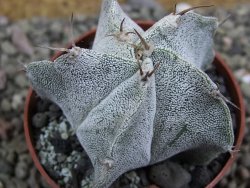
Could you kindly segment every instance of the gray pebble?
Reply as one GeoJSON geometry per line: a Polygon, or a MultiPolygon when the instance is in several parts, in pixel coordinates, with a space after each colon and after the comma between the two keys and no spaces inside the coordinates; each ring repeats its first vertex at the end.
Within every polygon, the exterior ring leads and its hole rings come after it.
{"type": "Polygon", "coordinates": [[[227,51],[231,49],[233,44],[233,39],[229,37],[225,36],[226,37],[223,37],[222,41],[223,39],[223,46],[222,47],[224,51],[227,51]]]}
{"type": "Polygon", "coordinates": [[[11,142],[10,142],[6,145],[6,149],[7,148],[12,151],[14,151],[18,154],[16,155],[19,155],[28,151],[24,136],[24,134],[20,134],[18,135],[11,140],[11,142]]]}
{"type": "Polygon", "coordinates": [[[0,31],[0,38],[1,40],[6,39],[7,36],[6,35],[4,32],[0,31]]]}
{"type": "Polygon", "coordinates": [[[189,183],[191,180],[191,174],[189,173],[178,164],[170,161],[164,161],[166,162],[155,165],[150,168],[149,177],[151,180],[152,181],[163,188],[170,188],[168,187],[175,188],[180,188],[185,185],[189,183]]]}
{"type": "Polygon", "coordinates": [[[63,28],[61,23],[59,22],[52,22],[50,26],[50,28],[51,32],[60,33],[62,32],[62,28],[63,28]]]}
{"type": "Polygon", "coordinates": [[[192,179],[191,186],[192,187],[204,187],[206,186],[209,181],[210,183],[212,176],[211,178],[211,173],[206,166],[198,166],[191,172],[192,176],[192,177],[196,177],[192,179]]]}
{"type": "Polygon", "coordinates": [[[23,133],[23,119],[20,117],[13,117],[10,123],[11,123],[11,125],[15,128],[15,132],[16,130],[18,134],[23,133]]]}
{"type": "Polygon", "coordinates": [[[16,85],[22,88],[28,87],[29,85],[29,83],[26,76],[23,74],[19,74],[15,76],[15,81],[16,85]]]}
{"type": "Polygon", "coordinates": [[[11,105],[10,101],[6,98],[4,98],[1,102],[1,110],[4,112],[9,112],[11,109],[11,105]]]}
{"type": "Polygon", "coordinates": [[[211,172],[211,174],[217,174],[222,168],[222,164],[221,163],[217,161],[213,161],[211,165],[209,165],[209,169],[211,172]]]}
{"type": "Polygon", "coordinates": [[[12,165],[14,165],[16,163],[17,159],[17,155],[15,151],[9,151],[6,157],[6,160],[12,165]]]}
{"type": "Polygon", "coordinates": [[[4,188],[16,188],[16,184],[12,181],[10,176],[6,174],[0,173],[0,180],[4,186],[4,188]]]}
{"type": "MultiPolygon", "coordinates": [[[[245,58],[238,54],[237,54],[232,57],[224,56],[226,60],[232,69],[239,69],[246,64],[246,62],[245,58]]],[[[234,46],[235,49],[231,49],[234,50],[238,50],[239,48],[234,46]]],[[[232,52],[230,53],[234,53],[236,52],[232,52]]],[[[237,51],[236,53],[238,53],[237,51]]]]}
{"type": "Polygon", "coordinates": [[[39,100],[37,104],[37,111],[40,112],[45,112],[48,108],[50,103],[48,102],[50,101],[44,100],[39,100]]]}
{"type": "MultiPolygon", "coordinates": [[[[28,170],[30,171],[30,175],[28,179],[27,177],[27,180],[26,180],[30,188],[39,188],[39,181],[41,181],[41,179],[43,180],[42,176],[39,177],[38,174],[37,170],[35,166],[33,166],[28,170]]],[[[41,187],[43,187],[46,188],[50,186],[40,186],[41,187]]],[[[42,182],[41,183],[42,185],[42,182]]]]}
{"type": "MultiPolygon", "coordinates": [[[[154,19],[155,20],[159,20],[165,16],[166,15],[166,11],[162,9],[157,9],[159,10],[154,10],[152,14],[152,15],[154,19]]],[[[152,20],[152,18],[149,19],[152,20]]]]}
{"type": "MultiPolygon", "coordinates": [[[[246,113],[249,117],[250,115],[250,99],[248,100],[246,99],[245,101],[246,113]]],[[[248,143],[250,142],[250,137],[248,138],[248,137],[244,139],[247,139],[248,143]]]]}
{"type": "Polygon", "coordinates": [[[78,30],[82,33],[87,31],[89,29],[84,25],[78,25],[78,30]]]}
{"type": "Polygon", "coordinates": [[[37,128],[41,128],[47,125],[48,121],[48,117],[46,113],[38,113],[34,115],[32,119],[32,125],[37,128]]]}
{"type": "Polygon", "coordinates": [[[150,9],[149,9],[145,7],[141,7],[140,10],[140,12],[139,13],[141,17],[147,20],[151,20],[152,15],[151,17],[150,13],[150,9]]]}
{"type": "Polygon", "coordinates": [[[147,177],[146,171],[144,170],[140,170],[138,173],[141,180],[142,185],[144,186],[149,185],[149,181],[147,177]]]}
{"type": "Polygon", "coordinates": [[[247,15],[249,12],[249,6],[243,6],[245,5],[241,6],[239,6],[241,7],[237,9],[237,13],[239,17],[239,21],[241,18],[242,17],[248,16],[247,15]]]}
{"type": "Polygon", "coordinates": [[[125,176],[133,183],[137,184],[140,180],[140,179],[136,172],[134,171],[132,171],[125,174],[125,176]]]}
{"type": "Polygon", "coordinates": [[[59,112],[60,110],[60,109],[57,105],[53,104],[52,103],[49,107],[49,111],[54,112],[59,112]]]}
{"type": "Polygon", "coordinates": [[[129,14],[130,16],[133,20],[137,20],[141,18],[141,15],[137,12],[132,12],[129,14]]]}
{"type": "Polygon", "coordinates": [[[8,156],[8,151],[4,149],[1,149],[0,152],[0,160],[2,158],[6,158],[7,154],[8,156]]]}
{"type": "Polygon", "coordinates": [[[20,154],[19,157],[19,161],[21,161],[25,163],[29,166],[29,165],[33,164],[33,162],[31,156],[30,157],[29,153],[22,153],[24,154],[20,154]]]}
{"type": "Polygon", "coordinates": [[[57,158],[57,162],[60,163],[64,162],[66,160],[67,156],[63,154],[61,154],[59,155],[58,153],[57,158]]]}
{"type": "Polygon", "coordinates": [[[11,100],[11,96],[16,92],[16,88],[15,88],[14,84],[8,84],[7,82],[8,86],[5,90],[5,94],[7,97],[6,98],[10,100],[11,100]]]}
{"type": "Polygon", "coordinates": [[[239,26],[234,28],[232,31],[228,32],[227,32],[230,37],[236,39],[234,38],[238,38],[240,36],[245,36],[245,27],[241,25],[239,26]]]}
{"type": "Polygon", "coordinates": [[[233,180],[228,183],[228,188],[237,188],[237,184],[235,180],[234,182],[233,180]]]}
{"type": "Polygon", "coordinates": [[[61,138],[64,140],[66,140],[70,137],[69,136],[67,132],[65,132],[61,134],[61,138]]]}
{"type": "Polygon", "coordinates": [[[12,175],[14,173],[14,169],[13,165],[12,165],[7,161],[4,159],[0,159],[0,172],[5,174],[12,175]]]}
{"type": "Polygon", "coordinates": [[[65,121],[62,121],[59,125],[59,131],[62,132],[67,132],[68,131],[68,127],[65,121]]]}
{"type": "Polygon", "coordinates": [[[86,158],[81,158],[75,163],[77,164],[77,168],[82,171],[84,170],[82,169],[88,169],[90,167],[91,163],[88,159],[87,161],[86,158]]]}
{"type": "Polygon", "coordinates": [[[63,36],[61,36],[63,28],[62,23],[58,22],[52,22],[49,29],[50,31],[50,37],[54,39],[52,40],[61,40],[61,37],[63,36]]]}
{"type": "Polygon", "coordinates": [[[39,140],[39,142],[37,142],[35,147],[37,151],[38,150],[41,150],[42,148],[42,144],[39,140]]]}
{"type": "Polygon", "coordinates": [[[246,83],[241,83],[241,88],[243,92],[243,93],[246,97],[250,98],[250,85],[246,83]]]}
{"type": "Polygon", "coordinates": [[[22,94],[21,96],[18,92],[18,94],[15,94],[13,95],[11,105],[13,109],[17,109],[21,106],[23,106],[23,101],[24,103],[23,99],[22,94]]]}
{"type": "Polygon", "coordinates": [[[7,76],[5,71],[3,69],[2,70],[0,65],[0,67],[0,91],[4,89],[5,89],[7,80],[7,76]]]}
{"type": "Polygon", "coordinates": [[[21,161],[17,163],[15,170],[15,176],[20,179],[24,179],[28,176],[29,170],[28,165],[23,161],[21,161]]]}
{"type": "Polygon", "coordinates": [[[49,121],[53,121],[60,117],[61,114],[60,111],[54,112],[56,111],[50,111],[46,112],[46,113],[49,118],[49,121]]]}
{"type": "Polygon", "coordinates": [[[13,44],[8,41],[3,41],[5,42],[1,42],[1,46],[2,52],[9,55],[13,55],[17,53],[17,51],[15,47],[14,48],[13,44]]]}

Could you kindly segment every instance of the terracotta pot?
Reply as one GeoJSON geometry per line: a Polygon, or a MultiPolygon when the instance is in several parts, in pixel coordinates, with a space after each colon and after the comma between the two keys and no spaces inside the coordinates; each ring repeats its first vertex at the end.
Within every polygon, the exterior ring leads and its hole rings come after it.
{"type": "MultiPolygon", "coordinates": [[[[239,86],[229,67],[227,65],[219,55],[217,52],[215,59],[213,63],[216,67],[217,71],[224,77],[233,103],[237,105],[241,109],[236,112],[236,117],[237,127],[234,146],[237,148],[239,148],[243,139],[245,123],[245,111],[243,99],[239,86]]],[[[41,164],[35,149],[35,143],[32,136],[32,128],[31,123],[32,117],[35,112],[35,107],[37,102],[36,93],[30,87],[26,100],[24,115],[24,126],[26,141],[29,151],[36,166],[38,170],[52,188],[59,188],[59,186],[47,173],[41,164]]],[[[236,153],[233,153],[231,157],[228,157],[227,161],[223,168],[218,174],[207,186],[207,188],[214,187],[223,177],[229,170],[233,163],[236,158],[236,153]]],[[[94,29],[83,35],[78,39],[76,41],[77,46],[84,48],[89,48],[91,43],[92,43],[95,36],[95,29],[94,29]]],[[[136,22],[145,30],[146,30],[153,25],[154,22],[136,22]]],[[[59,52],[54,57],[53,55],[52,60],[54,60],[58,57],[64,53],[59,52]]],[[[68,48],[72,46],[68,45],[68,48]]]]}

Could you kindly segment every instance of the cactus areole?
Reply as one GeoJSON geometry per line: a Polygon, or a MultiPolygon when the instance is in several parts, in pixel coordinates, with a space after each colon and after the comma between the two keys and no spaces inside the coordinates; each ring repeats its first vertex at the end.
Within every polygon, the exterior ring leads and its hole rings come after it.
{"type": "Polygon", "coordinates": [[[230,112],[225,100],[219,91],[216,85],[204,72],[206,68],[213,60],[215,55],[213,49],[213,37],[218,25],[217,19],[212,17],[205,17],[195,13],[186,11],[181,14],[173,13],[163,18],[146,31],[141,28],[122,11],[116,0],[104,0],[95,39],[92,49],[86,49],[74,46],[70,49],[59,49],[67,52],[51,62],[47,60],[29,63],[26,67],[27,75],[33,87],[39,96],[49,99],[59,106],[75,131],[82,146],[89,156],[94,168],[94,188],[108,188],[119,176],[130,170],[154,164],[180,154],[188,152],[194,154],[187,160],[195,164],[205,164],[209,162],[220,154],[232,151],[234,141],[234,137],[230,112]]]}

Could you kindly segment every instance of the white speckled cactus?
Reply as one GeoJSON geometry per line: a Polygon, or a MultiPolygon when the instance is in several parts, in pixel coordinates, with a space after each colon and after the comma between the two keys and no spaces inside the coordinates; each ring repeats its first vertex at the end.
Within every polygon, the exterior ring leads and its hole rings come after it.
{"type": "Polygon", "coordinates": [[[53,63],[49,61],[42,61],[30,63],[26,68],[27,74],[34,88],[40,96],[48,98],[60,106],[72,126],[75,130],[79,140],[91,159],[95,172],[95,187],[107,187],[122,174],[130,170],[159,162],[181,153],[192,151],[194,163],[201,163],[208,162],[219,154],[231,150],[234,139],[230,112],[217,87],[203,71],[206,66],[211,63],[214,58],[213,46],[213,35],[218,25],[217,19],[210,17],[205,17],[192,12],[185,11],[178,14],[174,13],[167,16],[153,25],[150,29],[145,32],[122,11],[116,0],[104,0],[96,36],[92,50],[75,47],[64,51],[68,52],[56,59],[53,63]]]}

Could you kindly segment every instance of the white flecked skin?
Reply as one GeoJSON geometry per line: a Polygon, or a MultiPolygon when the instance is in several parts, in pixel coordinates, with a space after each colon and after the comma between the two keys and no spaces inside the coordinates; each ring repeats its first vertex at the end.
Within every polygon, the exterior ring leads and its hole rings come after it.
{"type": "Polygon", "coordinates": [[[211,63],[214,57],[212,46],[212,37],[218,24],[215,18],[204,17],[194,13],[187,13],[183,16],[169,15],[158,22],[145,32],[123,13],[116,0],[104,0],[96,36],[92,50],[82,49],[74,56],[70,53],[63,54],[53,62],[47,61],[34,62],[27,65],[27,74],[33,87],[40,96],[47,98],[58,104],[75,130],[78,138],[91,160],[95,170],[95,188],[107,188],[121,175],[129,170],[157,163],[178,154],[194,164],[207,163],[221,153],[231,151],[234,139],[231,119],[229,109],[222,99],[213,95],[217,87],[202,70],[211,63]],[[131,31],[135,28],[154,48],[152,53],[147,53],[148,57],[143,57],[142,68],[144,75],[140,75],[139,67],[135,57],[134,47],[129,43],[140,44],[139,38],[132,34],[122,42],[124,35],[120,35],[119,30],[120,24],[124,17],[124,32],[131,31]],[[157,63],[161,63],[157,71],[145,80],[142,79],[147,71],[152,71],[157,63]],[[114,33],[116,36],[107,36],[114,33]]]}
{"type": "Polygon", "coordinates": [[[180,58],[187,62],[195,64],[199,68],[206,69],[207,65],[211,63],[214,58],[213,43],[213,39],[214,33],[218,26],[217,18],[211,17],[205,17],[195,13],[191,12],[182,16],[176,15],[171,14],[165,17],[153,25],[143,36],[147,42],[148,41],[154,44],[156,49],[164,49],[169,51],[175,54],[180,58]]]}
{"type": "Polygon", "coordinates": [[[131,41],[129,42],[131,43],[135,43],[138,38],[137,36],[133,34],[129,34],[127,37],[123,35],[127,32],[132,31],[135,29],[141,34],[145,32],[133,21],[125,14],[119,5],[116,0],[104,0],[103,3],[101,12],[98,25],[93,47],[92,49],[101,53],[103,53],[112,54],[120,57],[135,58],[134,53],[134,48],[129,44],[128,43],[117,40],[115,36],[108,36],[112,34],[117,35],[122,34],[122,39],[131,41]],[[123,33],[120,33],[119,30],[121,22],[124,18],[125,20],[123,25],[124,30],[123,33]]]}

